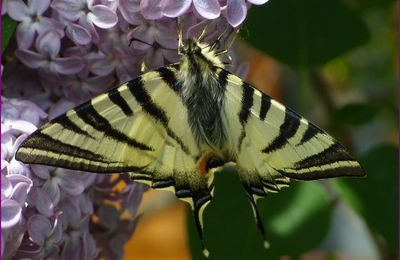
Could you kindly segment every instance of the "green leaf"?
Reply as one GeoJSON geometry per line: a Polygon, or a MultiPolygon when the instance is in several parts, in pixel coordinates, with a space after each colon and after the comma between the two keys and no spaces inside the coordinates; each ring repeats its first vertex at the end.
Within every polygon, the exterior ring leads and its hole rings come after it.
{"type": "Polygon", "coordinates": [[[337,110],[335,115],[336,119],[336,123],[342,126],[355,126],[360,125],[372,120],[379,110],[376,106],[369,104],[349,104],[337,110]]]}
{"type": "MultiPolygon", "coordinates": [[[[251,207],[236,173],[232,172],[223,172],[216,175],[216,185],[214,198],[204,213],[205,241],[210,253],[209,259],[277,259],[283,255],[289,255],[296,256],[313,248],[319,244],[327,232],[331,211],[330,205],[321,186],[316,182],[293,182],[291,187],[277,194],[272,194],[265,199],[260,200],[259,207],[266,229],[267,238],[271,245],[270,249],[264,249],[262,238],[257,229],[251,207]]],[[[201,252],[200,243],[195,228],[191,210],[188,219],[190,244],[193,259],[205,259],[201,252]]]]}
{"type": "MultiPolygon", "coordinates": [[[[346,181],[346,185],[351,188],[354,193],[358,195],[358,203],[362,205],[355,206],[365,218],[372,230],[377,232],[383,236],[391,250],[398,254],[398,194],[398,147],[388,144],[381,145],[373,149],[359,161],[367,173],[367,177],[363,179],[350,179],[346,181]]],[[[349,197],[345,191],[343,194],[345,198],[349,197]]],[[[352,201],[351,194],[349,202],[353,202],[352,201]]]]}
{"type": "Polygon", "coordinates": [[[334,58],[355,47],[363,44],[367,42],[369,35],[366,27],[361,18],[359,13],[345,5],[344,1],[338,0],[323,1],[319,0],[271,0],[267,4],[260,6],[253,6],[250,11],[244,27],[248,29],[248,42],[257,48],[285,63],[295,67],[311,67],[320,65],[334,58]]]}
{"type": "Polygon", "coordinates": [[[16,26],[17,23],[9,17],[7,16],[3,17],[2,18],[2,52],[3,54],[15,30],[16,26]]]}

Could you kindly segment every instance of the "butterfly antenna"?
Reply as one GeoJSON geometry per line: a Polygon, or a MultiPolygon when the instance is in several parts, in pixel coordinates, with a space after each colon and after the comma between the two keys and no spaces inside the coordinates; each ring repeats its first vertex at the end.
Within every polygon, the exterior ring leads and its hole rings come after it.
{"type": "Polygon", "coordinates": [[[199,41],[201,41],[203,37],[204,37],[207,32],[209,27],[209,23],[207,24],[206,24],[201,33],[197,39],[199,41]]]}
{"type": "Polygon", "coordinates": [[[227,39],[231,38],[229,42],[229,44],[228,44],[226,49],[229,50],[233,44],[238,34],[240,29],[238,28],[232,28],[227,37],[227,39]]]}
{"type": "Polygon", "coordinates": [[[183,49],[183,36],[182,23],[180,17],[177,17],[177,22],[178,38],[178,54],[182,54],[181,50],[183,49]]]}
{"type": "Polygon", "coordinates": [[[151,44],[142,40],[141,40],[137,38],[131,38],[129,44],[130,47],[132,44],[132,42],[136,41],[150,46],[151,47],[155,48],[159,48],[167,50],[176,51],[176,49],[168,48],[162,46],[156,43],[151,44]]]}

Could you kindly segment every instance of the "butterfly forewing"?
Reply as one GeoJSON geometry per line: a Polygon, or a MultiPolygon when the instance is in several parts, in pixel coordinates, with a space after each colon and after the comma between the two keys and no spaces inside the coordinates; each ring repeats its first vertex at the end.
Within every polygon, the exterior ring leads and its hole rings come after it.
{"type": "Polygon", "coordinates": [[[233,74],[229,74],[225,97],[225,112],[227,116],[227,129],[236,129],[230,132],[229,141],[236,154],[239,173],[242,172],[241,177],[247,181],[268,182],[275,179],[285,179],[289,177],[296,179],[315,179],[342,176],[360,176],[364,175],[360,166],[338,142],[319,128],[296,113],[243,81],[233,74]]]}

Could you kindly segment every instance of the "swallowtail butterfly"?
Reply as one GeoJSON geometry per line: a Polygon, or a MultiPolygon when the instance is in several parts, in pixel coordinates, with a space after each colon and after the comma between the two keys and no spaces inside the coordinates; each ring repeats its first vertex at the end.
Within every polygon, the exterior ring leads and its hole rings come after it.
{"type": "Polygon", "coordinates": [[[178,198],[189,203],[192,207],[196,225],[206,256],[208,251],[204,248],[202,213],[212,198],[214,173],[229,163],[234,163],[253,210],[259,230],[265,239],[263,226],[256,205],[256,200],[289,185],[290,179],[307,180],[345,176],[364,176],[364,172],[357,161],[353,159],[343,146],[322,130],[292,110],[281,104],[225,69],[219,55],[225,51],[218,51],[218,41],[206,44],[197,39],[188,39],[184,43],[180,32],[179,43],[180,62],[151,71],[78,106],[44,125],[27,138],[20,146],[15,158],[26,163],[47,165],[97,173],[109,173],[128,172],[133,180],[149,184],[152,188],[173,190],[178,198]]]}

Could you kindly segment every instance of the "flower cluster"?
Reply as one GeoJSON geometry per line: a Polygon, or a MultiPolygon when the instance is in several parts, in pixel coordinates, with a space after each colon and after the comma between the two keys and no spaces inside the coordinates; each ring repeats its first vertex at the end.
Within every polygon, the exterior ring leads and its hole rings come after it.
{"type": "Polygon", "coordinates": [[[1,223],[2,231],[2,258],[7,259],[15,256],[23,258],[41,259],[61,254],[62,259],[92,259],[98,255],[121,258],[123,252],[121,247],[107,246],[105,242],[123,245],[134,230],[136,219],[120,219],[126,209],[134,217],[145,186],[131,182],[127,176],[121,175],[112,177],[68,170],[64,169],[38,165],[28,166],[14,159],[15,151],[19,144],[42,122],[47,118],[47,114],[32,102],[24,100],[2,98],[2,139],[1,182],[2,186],[1,201],[2,219],[1,223]],[[120,182],[125,183],[122,189],[116,190],[115,185],[120,182]],[[120,209],[106,202],[115,202],[121,205],[120,209]],[[97,221],[92,220],[92,216],[97,216],[97,221]]]}
{"type": "MultiPolygon", "coordinates": [[[[242,23],[246,15],[249,3],[262,4],[268,0],[229,0],[225,1],[211,0],[113,0],[80,0],[76,1],[64,0],[31,0],[26,3],[21,0],[4,0],[2,12],[19,22],[16,31],[16,37],[17,49],[14,54],[25,66],[35,71],[40,82],[42,93],[35,93],[39,95],[65,97],[76,105],[103,91],[119,82],[124,82],[137,76],[144,63],[148,69],[153,69],[178,60],[177,50],[177,32],[176,17],[183,17],[183,27],[187,32],[187,37],[194,36],[197,32],[191,29],[203,21],[213,19],[216,29],[209,32],[220,33],[228,26],[236,27],[242,23]],[[130,44],[131,39],[137,40],[130,44]]],[[[20,94],[33,90],[25,88],[14,91],[20,94]]]]}
{"type": "MultiPolygon", "coordinates": [[[[250,4],[262,4],[268,0],[83,0],[3,0],[2,5],[2,15],[7,15],[18,22],[14,40],[9,44],[3,56],[6,63],[2,69],[3,94],[9,98],[2,98],[2,159],[1,163],[2,203],[2,257],[6,259],[13,258],[35,258],[90,259],[101,257],[113,259],[122,257],[123,245],[133,233],[137,222],[134,217],[146,186],[131,182],[126,175],[109,176],[86,173],[44,166],[28,166],[16,160],[14,156],[19,144],[40,125],[82,102],[120,82],[124,82],[137,76],[145,64],[146,69],[153,69],[178,60],[177,49],[178,44],[176,16],[182,19],[182,28],[186,37],[199,36],[206,23],[209,27],[205,40],[215,39],[229,27],[236,27],[243,22],[250,4]],[[121,218],[123,212],[129,212],[132,218],[121,218]]],[[[245,75],[246,65],[234,67],[237,73],[245,75]]]]}

